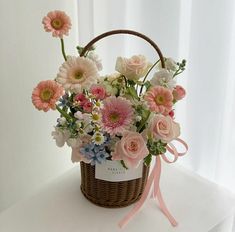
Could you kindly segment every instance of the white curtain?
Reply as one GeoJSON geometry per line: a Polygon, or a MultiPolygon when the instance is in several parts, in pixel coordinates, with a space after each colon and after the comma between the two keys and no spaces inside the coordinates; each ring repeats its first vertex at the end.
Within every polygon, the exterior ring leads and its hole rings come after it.
{"type": "MultiPolygon", "coordinates": [[[[176,117],[182,126],[182,137],[188,142],[190,149],[187,156],[181,159],[180,163],[204,177],[230,190],[235,192],[235,128],[234,118],[235,112],[235,42],[235,2],[231,0],[211,0],[179,0],[175,1],[169,0],[133,0],[123,1],[101,0],[97,1],[93,0],[80,0],[78,5],[80,41],[83,45],[96,35],[112,29],[125,28],[142,32],[157,42],[166,58],[170,56],[178,60],[185,58],[187,62],[187,71],[177,81],[187,88],[187,98],[177,105],[176,117]],[[84,34],[82,33],[85,26],[84,34]]],[[[143,54],[153,61],[157,59],[154,51],[142,41],[136,38],[117,36],[113,38],[107,38],[102,42],[96,43],[103,60],[106,73],[114,70],[115,60],[116,55],[124,55],[143,54]]]]}
{"type": "MultiPolygon", "coordinates": [[[[235,5],[233,0],[219,1],[221,0],[209,1],[200,0],[196,1],[183,0],[179,1],[163,0],[130,0],[121,2],[106,0],[97,1],[79,1],[78,9],[80,42],[83,46],[96,35],[109,30],[121,28],[131,29],[144,33],[157,42],[166,57],[170,56],[178,60],[186,58],[187,62],[187,71],[178,78],[178,83],[184,85],[187,91],[187,98],[179,104],[176,112],[177,120],[181,122],[182,128],[182,137],[187,140],[190,147],[188,155],[181,159],[181,163],[205,177],[222,185],[235,192],[235,136],[233,132],[235,128],[233,121],[235,110],[234,94],[235,86],[235,73],[234,69],[235,51],[234,41],[235,37],[235,5]],[[89,13],[83,13],[86,6],[89,13]],[[86,24],[88,18],[89,24],[86,24]]],[[[114,38],[107,38],[96,44],[103,60],[104,66],[104,72],[114,71],[115,59],[116,55],[131,55],[135,53],[142,53],[154,61],[156,55],[152,48],[138,38],[123,37],[118,35],[114,38]]]]}
{"type": "MultiPolygon", "coordinates": [[[[45,115],[39,113],[34,110],[30,101],[31,90],[39,80],[52,78],[56,75],[58,66],[62,61],[59,51],[59,42],[43,32],[40,20],[48,11],[57,9],[66,11],[72,17],[73,29],[66,41],[66,48],[70,54],[74,54],[77,41],[83,46],[95,36],[101,33],[112,29],[125,28],[142,32],[157,42],[166,58],[170,56],[178,60],[187,58],[187,70],[177,81],[187,88],[187,98],[178,104],[176,116],[182,127],[182,138],[188,141],[190,148],[188,155],[181,159],[180,163],[203,176],[235,192],[235,124],[233,120],[235,113],[235,73],[234,69],[235,53],[235,2],[231,0],[174,0],[82,0],[32,1],[28,0],[16,1],[0,0],[0,28],[1,32],[0,55],[1,66],[0,73],[1,87],[0,96],[1,101],[0,140],[1,153],[0,160],[0,210],[4,209],[26,195],[48,179],[56,176],[71,167],[69,149],[58,149],[52,141],[50,134],[56,115],[52,113],[45,115]]],[[[142,40],[131,36],[114,36],[96,44],[97,50],[103,59],[104,73],[113,71],[117,55],[129,56],[133,54],[144,54],[152,61],[156,60],[156,52],[142,40]]]]}
{"type": "MultiPolygon", "coordinates": [[[[84,45],[95,36],[108,30],[124,28],[142,32],[157,42],[166,58],[170,56],[178,60],[185,58],[187,62],[187,71],[178,78],[178,83],[182,84],[187,89],[187,98],[180,103],[176,112],[177,120],[181,122],[182,128],[182,137],[187,140],[190,147],[188,155],[181,159],[181,163],[205,177],[222,185],[235,192],[235,132],[235,125],[233,121],[235,110],[235,99],[234,95],[235,87],[235,73],[233,63],[235,59],[235,5],[233,0],[219,1],[221,0],[209,1],[199,0],[195,1],[183,0],[179,1],[163,0],[131,0],[119,2],[110,0],[88,1],[80,0],[78,5],[79,31],[79,43],[84,45]]],[[[97,44],[97,49],[103,60],[104,72],[114,71],[115,59],[117,55],[129,55],[143,53],[152,61],[156,60],[157,55],[152,48],[138,38],[117,35],[112,38],[107,38],[97,44]]]]}
{"type": "Polygon", "coordinates": [[[19,1],[15,0],[10,1],[6,0],[0,0],[0,29],[1,33],[0,48],[0,97],[1,101],[0,118],[0,212],[26,196],[36,189],[48,180],[61,174],[73,166],[70,161],[70,150],[65,148],[61,149],[56,146],[51,136],[51,132],[56,122],[57,112],[52,112],[44,113],[36,111],[31,102],[31,97],[32,89],[36,86],[39,81],[44,80],[53,79],[58,71],[58,67],[63,61],[60,51],[60,41],[45,32],[41,23],[42,17],[52,10],[57,9],[66,11],[71,17],[74,27],[66,41],[66,48],[69,53],[76,52],[74,49],[76,47],[78,35],[77,30],[77,1],[51,0],[52,1],[42,0],[38,1],[24,0],[19,1]]]}

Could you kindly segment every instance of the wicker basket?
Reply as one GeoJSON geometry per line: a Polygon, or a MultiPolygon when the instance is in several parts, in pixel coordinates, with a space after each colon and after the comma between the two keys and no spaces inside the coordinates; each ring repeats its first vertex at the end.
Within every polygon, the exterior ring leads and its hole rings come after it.
{"type": "Polygon", "coordinates": [[[135,202],[140,198],[146,183],[148,175],[149,168],[144,164],[142,178],[126,181],[116,182],[112,182],[101,180],[95,178],[95,167],[85,163],[81,161],[80,165],[81,169],[81,190],[85,197],[92,202],[97,205],[104,207],[113,208],[124,207],[129,205],[135,202]]]}
{"type": "MultiPolygon", "coordinates": [[[[92,202],[97,205],[104,207],[113,208],[124,207],[129,205],[135,202],[140,198],[142,194],[147,181],[149,171],[149,167],[143,164],[143,171],[142,178],[132,180],[117,182],[113,182],[101,180],[95,178],[95,167],[85,163],[81,162],[80,164],[81,168],[81,190],[85,197],[92,202]]],[[[141,38],[148,42],[155,49],[159,56],[163,68],[165,67],[164,58],[160,50],[156,44],[150,39],[146,36],[142,34],[135,31],[127,30],[114,30],[102,34],[96,37],[87,44],[81,52],[80,56],[85,56],[88,50],[92,47],[94,43],[103,38],[111,35],[118,34],[128,34],[136,36],[141,38]]]]}

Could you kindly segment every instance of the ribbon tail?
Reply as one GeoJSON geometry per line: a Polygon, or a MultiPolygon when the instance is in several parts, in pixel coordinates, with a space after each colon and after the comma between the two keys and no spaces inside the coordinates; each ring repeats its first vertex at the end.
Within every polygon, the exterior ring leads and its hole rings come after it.
{"type": "Polygon", "coordinates": [[[178,223],[175,219],[171,214],[166,206],[165,202],[164,202],[160,189],[160,187],[157,192],[157,198],[159,202],[159,206],[161,210],[168,219],[172,225],[173,227],[174,225],[174,227],[178,225],[178,223]]]}
{"type": "Polygon", "coordinates": [[[149,177],[147,182],[143,193],[140,199],[136,204],[132,210],[118,223],[119,227],[122,228],[136,215],[144,203],[148,196],[151,186],[153,182],[156,169],[156,163],[149,177]]]}
{"type": "Polygon", "coordinates": [[[157,171],[155,172],[154,181],[154,185],[153,192],[154,198],[158,200],[159,204],[159,206],[164,215],[166,216],[172,225],[173,226],[177,226],[178,224],[174,217],[171,214],[167,208],[162,196],[160,189],[160,184],[159,186],[161,171],[161,160],[160,156],[157,156],[156,159],[157,167],[157,171]]]}

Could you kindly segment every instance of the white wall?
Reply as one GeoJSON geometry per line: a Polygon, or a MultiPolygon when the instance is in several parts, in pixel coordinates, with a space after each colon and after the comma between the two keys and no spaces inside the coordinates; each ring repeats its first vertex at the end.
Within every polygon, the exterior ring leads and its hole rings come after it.
{"type": "Polygon", "coordinates": [[[1,33],[0,48],[0,78],[1,82],[0,87],[1,110],[0,123],[0,211],[6,208],[15,202],[28,194],[48,179],[57,176],[72,166],[70,160],[70,150],[67,148],[57,148],[50,134],[56,121],[57,113],[53,112],[43,113],[36,110],[31,103],[31,93],[34,86],[40,81],[54,78],[57,73],[59,65],[63,62],[63,58],[60,52],[60,41],[44,31],[41,23],[42,17],[52,10],[57,9],[66,11],[71,17],[73,25],[69,38],[65,39],[66,46],[69,53],[76,52],[75,47],[76,47],[78,35],[77,31],[77,5],[76,0],[52,0],[48,1],[44,0],[37,1],[27,0],[14,0],[10,1],[6,0],[0,0],[0,29],[1,33]]]}

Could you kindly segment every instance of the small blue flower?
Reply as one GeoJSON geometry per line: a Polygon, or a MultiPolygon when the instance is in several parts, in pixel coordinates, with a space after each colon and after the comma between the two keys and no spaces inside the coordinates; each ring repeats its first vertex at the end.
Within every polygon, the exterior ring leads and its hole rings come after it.
{"type": "Polygon", "coordinates": [[[105,161],[107,160],[105,159],[109,157],[109,155],[104,149],[103,151],[99,151],[96,155],[97,160],[101,163],[105,161]]]}
{"type": "Polygon", "coordinates": [[[69,106],[69,103],[68,96],[69,98],[68,94],[63,95],[59,100],[59,102],[58,106],[61,107],[69,106]]]}
{"type": "Polygon", "coordinates": [[[105,146],[104,148],[104,144],[100,144],[102,145],[95,145],[94,148],[94,152],[97,153],[102,150],[104,150],[105,146]]]}
{"type": "Polygon", "coordinates": [[[85,158],[90,159],[88,160],[93,159],[91,158],[95,156],[93,149],[94,149],[94,144],[92,143],[88,143],[90,144],[86,144],[85,146],[80,148],[80,150],[81,154],[85,156],[85,158]]]}
{"type": "Polygon", "coordinates": [[[106,157],[107,159],[109,156],[109,155],[105,150],[105,146],[104,144],[100,145],[97,145],[93,143],[90,143],[85,145],[80,149],[81,154],[84,155],[85,158],[91,161],[90,164],[93,165],[98,164],[96,163],[101,164],[101,163],[106,161],[106,157]]]}

